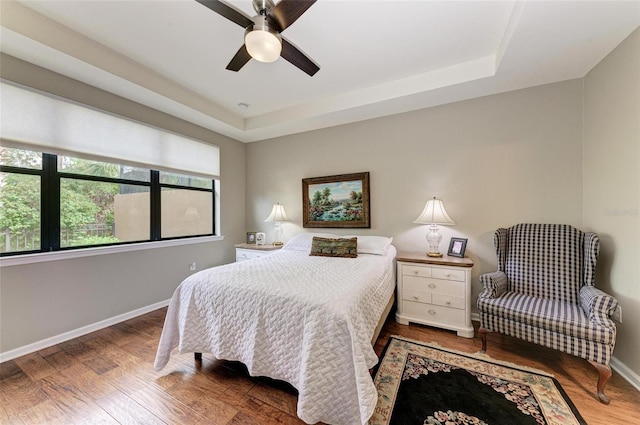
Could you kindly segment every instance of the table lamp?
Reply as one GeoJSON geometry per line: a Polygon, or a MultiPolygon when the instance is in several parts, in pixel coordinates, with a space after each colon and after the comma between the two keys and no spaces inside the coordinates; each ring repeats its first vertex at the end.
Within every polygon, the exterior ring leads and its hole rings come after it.
{"type": "Polygon", "coordinates": [[[442,200],[435,198],[427,201],[425,208],[418,218],[413,222],[417,224],[429,224],[429,232],[426,237],[429,245],[427,256],[432,257],[441,257],[444,255],[439,252],[438,247],[442,239],[442,235],[438,232],[439,225],[455,225],[456,223],[447,214],[442,201],[442,200]]]}
{"type": "Polygon", "coordinates": [[[282,236],[282,230],[281,223],[287,221],[291,221],[287,215],[282,204],[276,203],[273,208],[270,214],[263,222],[275,222],[274,239],[273,246],[282,246],[283,242],[280,240],[282,236]]]}

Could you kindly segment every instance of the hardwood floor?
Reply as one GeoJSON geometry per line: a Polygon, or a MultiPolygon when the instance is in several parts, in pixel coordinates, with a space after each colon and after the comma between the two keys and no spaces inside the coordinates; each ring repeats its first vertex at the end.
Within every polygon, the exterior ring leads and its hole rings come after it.
{"type": "MultiPolygon", "coordinates": [[[[0,364],[0,424],[196,424],[233,425],[304,424],[296,416],[296,393],[289,385],[264,378],[250,378],[241,364],[216,360],[205,353],[201,365],[196,365],[191,354],[175,355],[163,371],[154,372],[153,363],[166,309],[161,309],[64,343],[0,364]]],[[[493,358],[537,368],[554,374],[589,425],[604,425],[640,423],[640,393],[615,372],[606,388],[612,404],[606,406],[598,402],[595,392],[597,373],[586,361],[548,349],[496,334],[489,334],[488,339],[488,354],[493,358]]],[[[404,326],[396,324],[391,314],[375,346],[376,352],[380,355],[390,335],[399,335],[467,352],[476,352],[481,348],[480,340],[461,338],[450,332],[417,325],[404,326]]]]}

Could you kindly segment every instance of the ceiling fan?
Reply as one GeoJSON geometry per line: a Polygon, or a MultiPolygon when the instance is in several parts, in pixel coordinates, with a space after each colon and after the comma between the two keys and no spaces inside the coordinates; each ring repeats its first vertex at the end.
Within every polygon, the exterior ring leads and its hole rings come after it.
{"type": "Polygon", "coordinates": [[[318,0],[281,0],[276,6],[272,0],[253,0],[253,6],[258,14],[252,18],[224,3],[218,0],[195,0],[218,14],[245,28],[245,42],[225,68],[237,72],[252,58],[262,62],[273,62],[280,56],[312,77],[320,67],[284,37],[279,34],[291,25],[310,7],[318,0]]]}

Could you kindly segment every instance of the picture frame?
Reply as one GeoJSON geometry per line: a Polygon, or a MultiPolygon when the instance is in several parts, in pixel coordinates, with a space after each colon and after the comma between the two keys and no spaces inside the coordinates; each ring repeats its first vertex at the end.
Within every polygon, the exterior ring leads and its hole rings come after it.
{"type": "Polygon", "coordinates": [[[355,173],[302,179],[303,205],[303,227],[308,228],[370,228],[370,209],[369,172],[355,173]]]}
{"type": "Polygon", "coordinates": [[[460,258],[464,258],[467,243],[468,239],[464,238],[458,238],[452,237],[450,241],[448,252],[448,256],[458,257],[460,258]]]}
{"type": "Polygon", "coordinates": [[[246,243],[249,244],[256,244],[256,232],[247,232],[246,235],[246,243]]]}

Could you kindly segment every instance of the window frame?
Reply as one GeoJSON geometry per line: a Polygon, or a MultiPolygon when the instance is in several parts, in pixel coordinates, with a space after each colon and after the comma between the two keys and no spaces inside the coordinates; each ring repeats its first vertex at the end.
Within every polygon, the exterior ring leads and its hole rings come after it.
{"type": "MultiPolygon", "coordinates": [[[[149,244],[167,246],[176,245],[165,242],[200,239],[196,242],[224,239],[217,235],[216,221],[216,188],[217,180],[211,177],[211,189],[187,186],[176,184],[160,183],[160,171],[155,169],[149,169],[150,177],[149,181],[134,180],[122,178],[103,177],[62,171],[58,171],[58,155],[42,152],[42,169],[25,168],[5,165],[0,165],[0,172],[40,176],[40,196],[41,200],[40,225],[40,249],[36,250],[4,252],[0,253],[0,257],[4,260],[2,266],[7,265],[5,259],[15,257],[32,257],[40,254],[59,253],[70,251],[102,251],[109,247],[136,246],[135,250],[142,249],[149,244]],[[150,197],[150,220],[149,239],[145,240],[116,242],[103,244],[61,247],[61,230],[60,226],[61,212],[60,204],[61,200],[60,191],[62,178],[68,179],[149,187],[150,197]],[[162,188],[207,192],[211,193],[212,211],[212,233],[195,235],[165,237],[161,237],[161,194],[162,188]]],[[[27,263],[31,261],[27,261],[17,263],[27,263]]]]}

